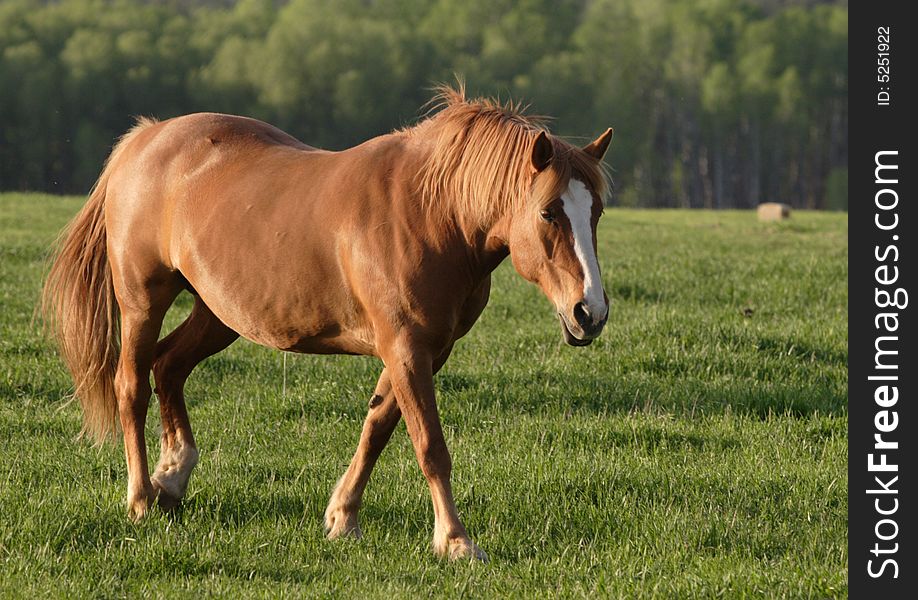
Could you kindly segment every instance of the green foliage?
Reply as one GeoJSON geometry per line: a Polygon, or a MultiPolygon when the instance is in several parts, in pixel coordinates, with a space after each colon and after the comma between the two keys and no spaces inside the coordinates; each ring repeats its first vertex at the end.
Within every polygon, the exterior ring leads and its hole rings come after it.
{"type": "Polygon", "coordinates": [[[766,9],[771,3],[748,0],[465,0],[309,0],[194,3],[132,0],[6,0],[0,4],[0,188],[84,192],[92,183],[113,140],[131,125],[132,115],[170,116],[204,110],[245,114],[270,121],[313,145],[338,150],[416,120],[432,85],[462,74],[473,92],[531,101],[533,112],[555,116],[553,131],[586,142],[610,125],[617,133],[608,157],[623,203],[650,206],[748,207],[767,199],[812,208],[824,208],[828,174],[847,165],[847,8],[844,2],[766,9]]]}
{"type": "Polygon", "coordinates": [[[828,178],[826,186],[826,199],[825,203],[826,207],[835,210],[848,210],[848,168],[836,168],[831,171],[828,178]]]}

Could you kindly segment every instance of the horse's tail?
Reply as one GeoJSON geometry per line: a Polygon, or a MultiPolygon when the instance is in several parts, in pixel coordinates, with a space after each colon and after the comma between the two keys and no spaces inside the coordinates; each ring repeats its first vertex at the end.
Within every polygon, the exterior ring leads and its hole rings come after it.
{"type": "Polygon", "coordinates": [[[41,310],[45,325],[55,338],[75,386],[74,394],[82,405],[84,425],[81,434],[90,436],[99,444],[117,429],[118,409],[114,383],[120,349],[119,310],[113,288],[111,267],[108,260],[105,206],[108,182],[115,159],[130,137],[155,121],[141,119],[133,129],[118,142],[84,206],[59,236],[49,272],[42,291],[41,310]]]}

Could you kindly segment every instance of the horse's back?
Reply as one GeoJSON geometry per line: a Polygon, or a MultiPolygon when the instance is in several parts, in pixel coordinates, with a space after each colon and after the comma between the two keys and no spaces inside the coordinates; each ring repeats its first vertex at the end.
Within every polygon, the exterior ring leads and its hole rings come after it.
{"type": "Polygon", "coordinates": [[[170,129],[168,133],[183,141],[202,140],[213,145],[228,144],[250,147],[265,146],[287,146],[301,150],[317,150],[274,126],[253,118],[217,113],[195,113],[164,121],[159,124],[170,129]]]}
{"type": "Polygon", "coordinates": [[[204,142],[214,145],[223,144],[233,144],[250,147],[263,146],[288,146],[302,150],[315,150],[315,149],[276,127],[254,118],[218,113],[203,112],[185,115],[154,123],[149,128],[161,144],[170,141],[181,144],[193,143],[197,141],[204,142]]]}

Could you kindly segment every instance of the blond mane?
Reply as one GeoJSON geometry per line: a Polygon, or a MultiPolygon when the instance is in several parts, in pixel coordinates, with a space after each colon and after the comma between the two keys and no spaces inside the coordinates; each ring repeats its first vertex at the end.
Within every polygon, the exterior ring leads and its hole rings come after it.
{"type": "Polygon", "coordinates": [[[601,163],[568,142],[549,135],[554,151],[552,163],[537,180],[537,185],[534,189],[531,156],[534,142],[539,132],[544,130],[545,119],[524,114],[525,108],[513,102],[502,102],[489,98],[466,99],[464,85],[440,86],[430,104],[434,114],[413,127],[403,130],[407,136],[429,138],[430,150],[417,175],[418,192],[429,213],[455,217],[467,225],[486,229],[501,216],[518,209],[531,198],[538,203],[546,203],[563,194],[571,177],[581,179],[605,201],[609,188],[607,175],[601,163]]]}

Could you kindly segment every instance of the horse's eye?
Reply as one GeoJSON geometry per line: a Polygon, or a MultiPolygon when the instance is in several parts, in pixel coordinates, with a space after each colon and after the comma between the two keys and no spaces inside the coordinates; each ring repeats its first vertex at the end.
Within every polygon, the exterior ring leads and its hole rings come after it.
{"type": "Polygon", "coordinates": [[[554,216],[551,210],[546,208],[540,211],[540,215],[543,220],[550,223],[554,221],[554,216]]]}

